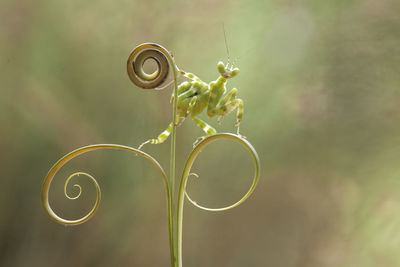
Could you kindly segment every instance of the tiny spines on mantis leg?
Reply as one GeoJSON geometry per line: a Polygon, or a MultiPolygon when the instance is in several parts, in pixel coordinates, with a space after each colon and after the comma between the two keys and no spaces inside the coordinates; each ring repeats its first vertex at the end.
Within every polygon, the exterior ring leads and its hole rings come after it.
{"type": "MultiPolygon", "coordinates": [[[[235,109],[237,109],[236,120],[237,134],[240,135],[239,128],[243,115],[243,100],[236,97],[238,91],[235,87],[225,95],[227,80],[238,75],[239,69],[219,61],[217,67],[220,76],[216,80],[207,84],[194,74],[180,70],[181,75],[189,79],[189,81],[185,81],[180,84],[177,89],[177,120],[183,120],[190,115],[195,124],[201,128],[207,135],[215,134],[217,130],[196,116],[200,115],[206,108],[208,117],[211,118],[218,116],[220,119],[235,109]]],[[[140,150],[146,143],[155,144],[159,144],[164,142],[169,136],[172,130],[173,122],[171,122],[167,128],[156,138],[147,140],[139,146],[140,150]]],[[[196,140],[195,144],[205,138],[201,137],[196,140]]],[[[175,96],[172,93],[171,100],[172,104],[175,96]]]]}

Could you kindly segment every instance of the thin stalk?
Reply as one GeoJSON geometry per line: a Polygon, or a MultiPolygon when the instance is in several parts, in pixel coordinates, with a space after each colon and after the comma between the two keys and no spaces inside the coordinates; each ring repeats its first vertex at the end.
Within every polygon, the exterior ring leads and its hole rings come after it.
{"type": "Polygon", "coordinates": [[[174,80],[174,84],[173,115],[173,122],[171,136],[171,145],[170,168],[170,180],[171,200],[169,201],[172,205],[169,211],[169,220],[171,221],[170,226],[171,224],[172,229],[170,229],[171,263],[171,267],[175,267],[177,263],[176,250],[176,243],[174,239],[174,231],[175,227],[174,222],[174,208],[173,210],[175,199],[175,168],[176,146],[176,128],[178,123],[177,119],[177,98],[178,100],[177,93],[178,84],[177,77],[177,67],[172,57],[171,56],[170,60],[172,64],[174,80]]]}
{"type": "Polygon", "coordinates": [[[172,198],[174,201],[175,193],[174,195],[175,187],[175,164],[176,144],[176,128],[178,123],[177,110],[177,86],[178,88],[177,79],[176,66],[173,66],[174,84],[174,97],[175,95],[173,102],[173,122],[171,136],[171,149],[170,170],[170,178],[172,198]]]}

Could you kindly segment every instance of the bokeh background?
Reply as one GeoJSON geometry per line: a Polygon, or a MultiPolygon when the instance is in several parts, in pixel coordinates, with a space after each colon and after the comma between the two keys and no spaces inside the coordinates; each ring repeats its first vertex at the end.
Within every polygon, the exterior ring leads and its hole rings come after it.
{"type": "MultiPolygon", "coordinates": [[[[228,88],[237,87],[246,106],[241,131],[256,148],[262,163],[261,180],[253,196],[241,206],[227,212],[209,213],[186,204],[184,221],[184,266],[272,266],[277,267],[400,266],[400,15],[400,2],[396,0],[340,0],[330,1],[310,0],[190,1],[86,0],[53,1],[2,0],[0,11],[0,169],[0,266],[169,266],[169,253],[165,196],[162,181],[150,163],[126,152],[110,151],[92,152],[73,160],[56,178],[50,196],[55,211],[67,218],[78,218],[90,209],[95,193],[93,186],[83,177],[78,180],[85,190],[79,200],[67,201],[62,193],[65,177],[75,171],[89,172],[98,179],[103,193],[102,205],[92,220],[77,227],[64,227],[54,222],[45,214],[40,201],[41,186],[48,169],[63,155],[80,146],[98,143],[114,143],[135,146],[157,135],[171,122],[170,87],[162,91],[143,90],[133,86],[127,76],[125,66],[130,51],[141,42],[157,42],[173,52],[177,63],[182,69],[195,73],[207,82],[217,79],[216,62],[228,59],[221,25],[225,25],[230,56],[241,70],[240,76],[228,82],[228,88]]],[[[193,170],[201,177],[189,181],[188,192],[200,203],[214,207],[230,203],[246,191],[251,182],[253,167],[247,153],[237,144],[221,141],[202,152],[193,170]]],[[[188,119],[178,130],[177,165],[178,179],[193,142],[202,132],[188,119]]],[[[168,173],[170,143],[155,146],[149,145],[143,149],[159,160],[168,173]]],[[[203,118],[220,131],[234,132],[235,114],[229,114],[218,127],[215,119],[203,118]]]]}

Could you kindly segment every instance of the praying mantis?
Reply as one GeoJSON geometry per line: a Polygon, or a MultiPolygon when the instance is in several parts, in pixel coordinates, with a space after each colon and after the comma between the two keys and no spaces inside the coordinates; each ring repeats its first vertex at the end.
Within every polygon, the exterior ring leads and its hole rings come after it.
{"type": "MultiPolygon", "coordinates": [[[[181,121],[190,116],[196,125],[200,127],[207,135],[212,135],[217,132],[214,128],[196,116],[202,113],[205,109],[209,118],[219,117],[218,124],[221,118],[225,116],[237,108],[236,121],[237,133],[239,136],[239,126],[242,120],[243,114],[243,100],[236,97],[238,91],[235,87],[224,96],[227,90],[226,86],[228,79],[236,77],[239,73],[239,69],[231,64],[229,64],[229,58],[226,66],[222,61],[218,61],[217,68],[220,77],[208,84],[192,73],[187,72],[178,69],[178,74],[188,79],[180,84],[177,89],[177,96],[173,93],[171,97],[171,103],[173,103],[175,96],[177,99],[177,118],[171,122],[165,130],[156,138],[150,139],[142,143],[137,149],[141,149],[145,144],[161,144],[168,138],[171,133],[173,126],[179,126],[174,124],[174,121],[181,121]]],[[[128,59],[127,68],[129,77],[136,85],[145,89],[149,89],[156,88],[165,81],[168,75],[168,61],[163,54],[158,51],[159,45],[148,43],[135,48],[128,59]],[[158,69],[152,74],[148,74],[143,71],[143,63],[151,57],[158,64],[158,69]]],[[[194,145],[206,137],[204,136],[197,139],[194,145]]]]}

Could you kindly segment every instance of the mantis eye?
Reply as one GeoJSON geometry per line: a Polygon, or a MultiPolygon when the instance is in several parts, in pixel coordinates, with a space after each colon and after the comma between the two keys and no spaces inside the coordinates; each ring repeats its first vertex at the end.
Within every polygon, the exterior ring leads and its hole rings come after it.
{"type": "Polygon", "coordinates": [[[231,77],[234,77],[238,75],[240,71],[239,70],[238,68],[234,68],[231,72],[231,77]]]}
{"type": "Polygon", "coordinates": [[[225,66],[223,62],[221,61],[219,61],[217,65],[218,71],[222,76],[224,76],[226,72],[225,66]]]}

